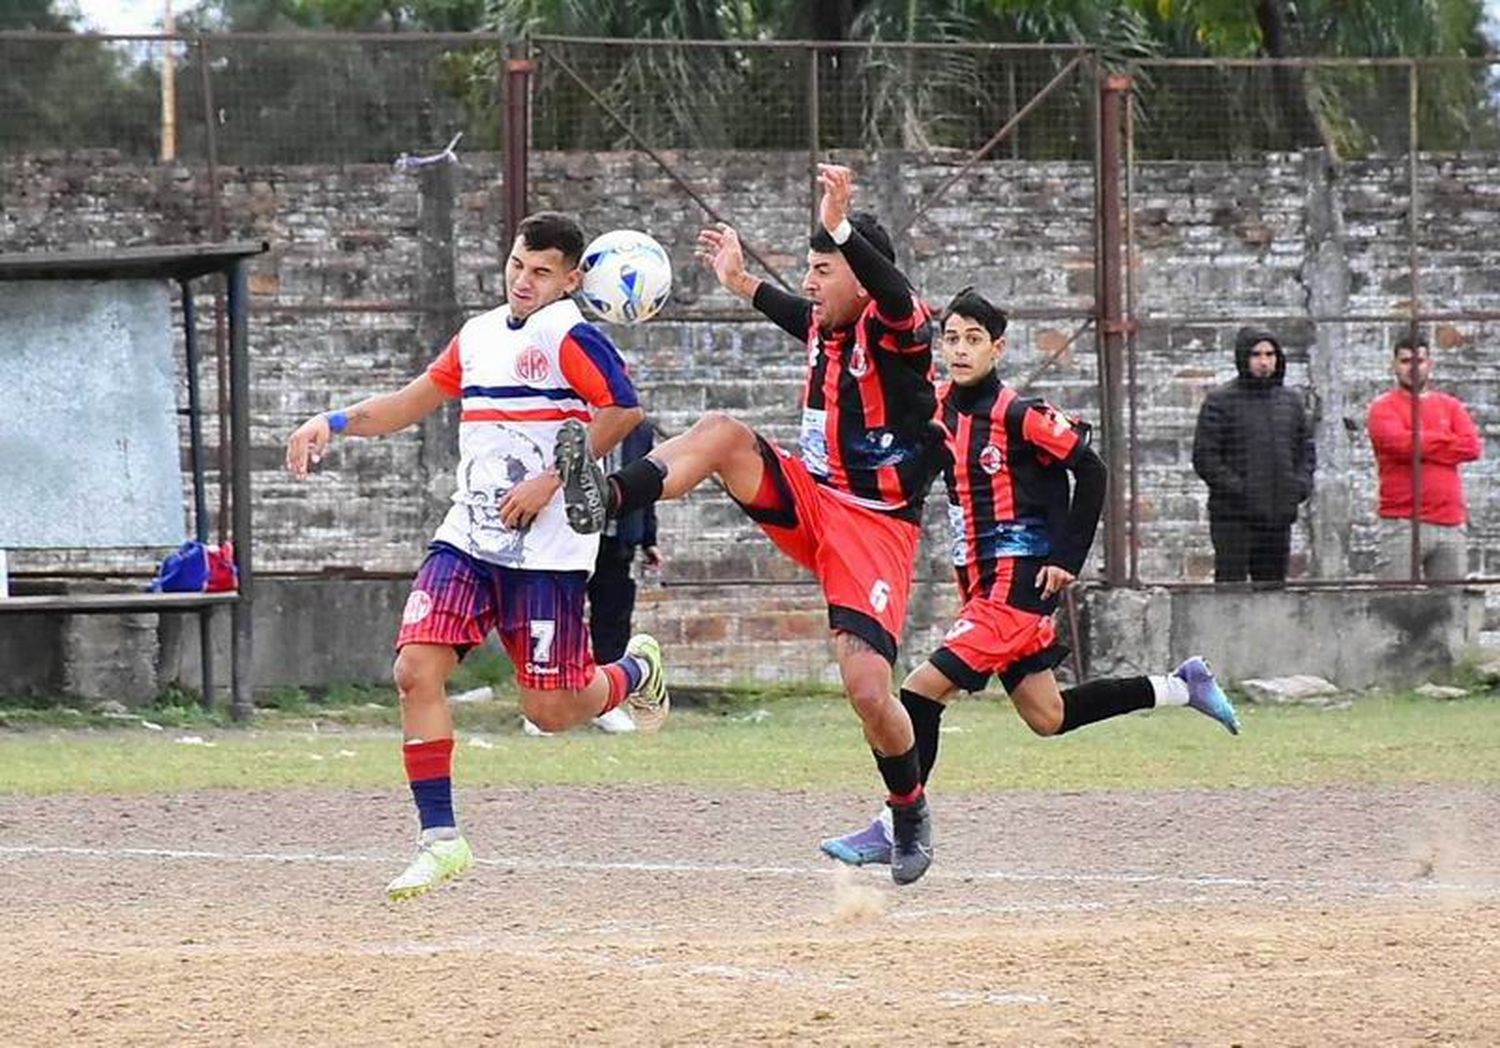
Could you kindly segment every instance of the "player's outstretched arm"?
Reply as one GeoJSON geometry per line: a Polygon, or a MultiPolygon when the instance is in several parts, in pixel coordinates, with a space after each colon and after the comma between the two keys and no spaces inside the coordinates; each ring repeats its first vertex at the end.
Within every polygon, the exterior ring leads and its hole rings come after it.
{"type": "Polygon", "coordinates": [[[750,303],[765,316],[799,341],[805,340],[810,326],[812,305],[810,301],[787,292],[746,272],[743,251],[736,230],[726,224],[722,223],[699,232],[697,255],[727,290],[750,303]]]}
{"type": "Polygon", "coordinates": [[[820,222],[840,248],[859,282],[872,296],[882,316],[888,320],[897,321],[911,316],[915,308],[911,284],[895,265],[847,223],[853,192],[853,172],[842,165],[818,164],[818,180],[824,191],[820,201],[820,222]]]}
{"type": "Polygon", "coordinates": [[[288,438],[285,464],[294,477],[303,478],[320,461],[334,432],[360,436],[379,436],[400,430],[421,420],[442,405],[449,397],[425,372],[400,390],[367,398],[349,408],[317,415],[302,423],[288,438]]]}

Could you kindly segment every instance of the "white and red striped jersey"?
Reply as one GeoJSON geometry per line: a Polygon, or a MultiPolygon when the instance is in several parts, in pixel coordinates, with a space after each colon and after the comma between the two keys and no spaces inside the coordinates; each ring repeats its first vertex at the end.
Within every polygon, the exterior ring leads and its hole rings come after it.
{"type": "Polygon", "coordinates": [[[558,491],[527,528],[509,529],[500,521],[499,505],[512,487],[551,468],[557,431],[566,419],[590,422],[596,409],[608,406],[635,407],[638,399],[618,350],[602,332],[584,320],[574,301],[564,298],[535,311],[522,322],[512,320],[508,304],[469,320],[428,369],[429,376],[446,394],[462,398],[456,490],[451,507],[434,538],[481,560],[507,567],[541,570],[593,570],[599,536],[577,534],[566,522],[562,492],[558,491]]]}

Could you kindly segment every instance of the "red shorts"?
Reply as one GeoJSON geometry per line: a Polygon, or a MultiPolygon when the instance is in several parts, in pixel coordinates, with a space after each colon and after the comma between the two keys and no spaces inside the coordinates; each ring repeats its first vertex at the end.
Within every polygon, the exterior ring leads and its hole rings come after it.
{"type": "Polygon", "coordinates": [[[453,646],[462,654],[482,643],[491,630],[496,630],[516,670],[518,685],[537,690],[579,689],[587,686],[595,671],[584,614],[587,572],[514,569],[483,562],[443,543],[433,543],[418,573],[404,608],[396,649],[411,643],[453,646]]]}
{"type": "Polygon", "coordinates": [[[915,567],[920,528],[914,523],[843,501],[828,487],[818,484],[799,459],[759,437],[765,474],[754,502],[740,505],[782,551],[817,577],[829,608],[829,628],[858,636],[894,663],[915,567]]]}
{"type": "Polygon", "coordinates": [[[1054,668],[1064,660],[1069,649],[1057,642],[1052,616],[1024,611],[999,601],[976,597],[964,605],[953,625],[945,635],[943,645],[927,660],[959,687],[970,692],[982,691],[992,675],[999,676],[1007,691],[1012,691],[1026,676],[1054,668]]]}

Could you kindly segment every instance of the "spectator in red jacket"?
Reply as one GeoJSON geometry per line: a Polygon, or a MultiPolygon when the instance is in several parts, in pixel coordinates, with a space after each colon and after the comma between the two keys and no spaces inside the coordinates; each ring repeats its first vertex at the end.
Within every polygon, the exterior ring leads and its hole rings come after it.
{"type": "Polygon", "coordinates": [[[1415,333],[1396,342],[1392,366],[1398,386],[1377,398],[1369,410],[1367,426],[1376,459],[1379,477],[1379,574],[1383,578],[1463,579],[1467,569],[1467,510],[1458,465],[1480,458],[1482,438],[1464,406],[1456,397],[1429,389],[1433,361],[1426,339],[1415,333]],[[1414,428],[1420,435],[1420,548],[1419,575],[1412,567],[1412,543],[1414,428]]]}

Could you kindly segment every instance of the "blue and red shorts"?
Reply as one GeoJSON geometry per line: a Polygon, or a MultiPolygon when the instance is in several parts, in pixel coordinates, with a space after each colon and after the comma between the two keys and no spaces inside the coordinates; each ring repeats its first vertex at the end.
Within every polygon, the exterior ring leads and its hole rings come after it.
{"type": "Polygon", "coordinates": [[[482,642],[495,629],[515,668],[520,686],[541,690],[577,689],[587,686],[596,668],[590,648],[584,610],[588,572],[582,571],[557,571],[508,568],[481,561],[443,542],[432,543],[407,599],[396,644],[398,650],[408,644],[450,645],[462,655],[482,642]]]}
{"type": "Polygon", "coordinates": [[[1067,656],[1069,649],[1057,641],[1056,630],[1051,616],[1022,610],[998,600],[977,597],[967,602],[946,634],[942,645],[927,660],[959,687],[971,693],[983,691],[992,675],[999,677],[1007,692],[1012,692],[1028,675],[1055,668],[1067,656]]]}
{"type": "Polygon", "coordinates": [[[920,529],[916,523],[847,502],[813,478],[802,461],[762,437],[757,437],[765,472],[755,500],[740,507],[785,554],[818,577],[829,609],[829,628],[858,636],[894,663],[914,572],[920,529]]]}

